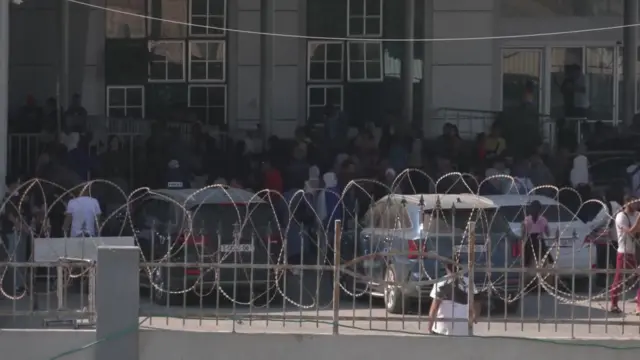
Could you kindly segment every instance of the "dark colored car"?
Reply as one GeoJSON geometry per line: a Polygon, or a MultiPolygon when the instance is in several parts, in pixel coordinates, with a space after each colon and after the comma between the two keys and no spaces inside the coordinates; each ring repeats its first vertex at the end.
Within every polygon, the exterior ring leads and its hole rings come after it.
{"type": "Polygon", "coordinates": [[[273,285],[275,276],[268,265],[275,264],[282,247],[281,237],[275,215],[270,205],[252,193],[237,189],[212,188],[203,190],[186,189],[176,190],[158,190],[131,204],[131,230],[141,249],[142,262],[159,264],[149,268],[150,274],[143,268],[141,272],[141,287],[150,286],[149,278],[153,281],[152,292],[154,301],[161,304],[181,302],[185,291],[189,289],[197,293],[216,294],[213,288],[218,286],[230,296],[239,296],[244,293],[250,296],[266,293],[273,285]],[[220,264],[227,267],[215,268],[207,265],[220,264]]]}
{"type": "Polygon", "coordinates": [[[519,268],[519,257],[512,251],[517,242],[504,219],[496,215],[496,208],[491,202],[481,196],[465,194],[455,195],[432,194],[428,195],[390,195],[378,201],[368,212],[358,231],[346,231],[343,235],[341,245],[341,257],[345,263],[355,259],[352,266],[345,266],[346,270],[354,272],[359,276],[343,275],[341,280],[344,288],[352,296],[366,292],[373,296],[384,297],[387,312],[400,314],[410,307],[410,302],[415,300],[428,301],[432,285],[423,283],[445,276],[444,264],[440,260],[421,256],[420,252],[432,251],[442,257],[449,259],[456,258],[463,267],[467,266],[469,259],[469,237],[467,229],[470,221],[475,221],[475,259],[474,284],[479,293],[475,297],[486,306],[491,304],[492,310],[512,312],[518,307],[517,295],[520,291],[520,273],[505,270],[511,267],[519,268]],[[500,271],[490,271],[491,267],[500,271]]]}

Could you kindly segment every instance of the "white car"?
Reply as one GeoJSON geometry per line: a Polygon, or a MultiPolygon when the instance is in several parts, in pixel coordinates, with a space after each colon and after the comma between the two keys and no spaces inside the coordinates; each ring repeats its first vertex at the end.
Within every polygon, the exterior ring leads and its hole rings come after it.
{"type": "MultiPolygon", "coordinates": [[[[563,205],[551,198],[539,195],[494,195],[496,196],[485,196],[492,201],[499,208],[498,215],[504,216],[509,223],[512,230],[517,236],[522,236],[522,223],[526,215],[526,206],[536,200],[542,204],[542,213],[548,221],[550,230],[550,236],[545,241],[555,262],[555,268],[560,269],[573,270],[590,270],[596,263],[596,250],[590,241],[591,229],[573,213],[563,205]]],[[[588,279],[590,275],[577,273],[575,277],[580,280],[588,279]]],[[[572,278],[572,274],[566,277],[572,278]]]]}

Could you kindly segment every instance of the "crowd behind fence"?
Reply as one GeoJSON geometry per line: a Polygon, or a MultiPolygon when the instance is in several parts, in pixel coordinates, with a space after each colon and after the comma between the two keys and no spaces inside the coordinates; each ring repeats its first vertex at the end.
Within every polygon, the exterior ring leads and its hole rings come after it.
{"type": "MultiPolygon", "coordinates": [[[[473,326],[468,319],[450,318],[445,321],[466,322],[475,335],[561,333],[571,337],[593,334],[638,334],[640,323],[633,315],[633,304],[623,299],[638,286],[637,266],[621,269],[610,262],[598,269],[594,264],[596,244],[616,241],[599,226],[577,236],[573,221],[564,220],[545,240],[548,246],[536,248],[531,264],[524,261],[530,243],[511,226],[522,219],[505,219],[491,200],[471,191],[470,178],[456,172],[432,181],[435,185],[448,177],[469,187],[469,194],[416,194],[398,187],[407,180],[409,169],[388,186],[368,180],[353,180],[336,196],[340,201],[321,215],[316,204],[327,190],[313,189],[286,194],[265,190],[253,193],[218,185],[196,190],[155,191],[145,188],[122,193],[122,206],[101,216],[98,231],[92,237],[52,238],[47,216],[20,219],[25,225],[16,238],[27,243],[28,260],[17,261],[16,246],[3,236],[0,311],[1,326],[18,326],[43,321],[46,326],[93,324],[95,247],[129,239],[140,248],[140,273],[130,276],[140,276],[142,306],[139,314],[157,325],[171,327],[254,329],[289,326],[325,328],[337,334],[344,327],[356,330],[426,333],[433,285],[462,275],[478,292],[467,291],[469,304],[479,304],[479,323],[473,326]],[[611,296],[622,296],[621,315],[609,311],[611,296]],[[372,186],[386,189],[387,196],[372,202],[372,186]],[[458,270],[447,273],[448,265],[458,270]]],[[[22,215],[34,193],[47,191],[47,182],[35,179],[21,185],[19,202],[4,201],[3,210],[14,205],[22,215]]],[[[540,190],[554,190],[556,200],[564,191],[580,197],[575,190],[543,186],[522,194],[521,211],[527,214],[531,202],[540,190]]],[[[67,191],[55,201],[65,202],[77,195],[94,196],[91,191],[105,181],[94,180],[67,191]]],[[[547,206],[541,215],[553,220],[563,205],[547,206]]],[[[591,202],[607,209],[603,202],[581,199],[582,207],[591,202]]],[[[516,184],[518,180],[507,176],[498,177],[516,184]]],[[[606,257],[616,250],[606,246],[606,257]]],[[[607,218],[615,217],[608,209],[607,218]]]]}

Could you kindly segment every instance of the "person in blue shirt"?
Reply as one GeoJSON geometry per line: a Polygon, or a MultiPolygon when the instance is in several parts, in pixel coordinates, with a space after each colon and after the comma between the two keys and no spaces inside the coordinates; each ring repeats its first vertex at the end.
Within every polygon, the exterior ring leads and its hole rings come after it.
{"type": "Polygon", "coordinates": [[[180,163],[176,160],[172,160],[168,163],[168,167],[166,177],[166,185],[168,189],[188,189],[191,187],[190,182],[189,175],[180,167],[180,163]]]}

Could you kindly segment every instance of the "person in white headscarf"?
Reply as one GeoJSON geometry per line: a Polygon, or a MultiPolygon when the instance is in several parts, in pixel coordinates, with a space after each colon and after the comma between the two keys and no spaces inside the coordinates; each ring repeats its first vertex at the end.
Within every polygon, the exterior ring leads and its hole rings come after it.
{"type": "Polygon", "coordinates": [[[584,147],[581,145],[578,155],[574,158],[573,162],[573,166],[570,174],[570,178],[572,187],[576,188],[590,184],[589,177],[589,163],[587,158],[584,154],[584,147]]]}

